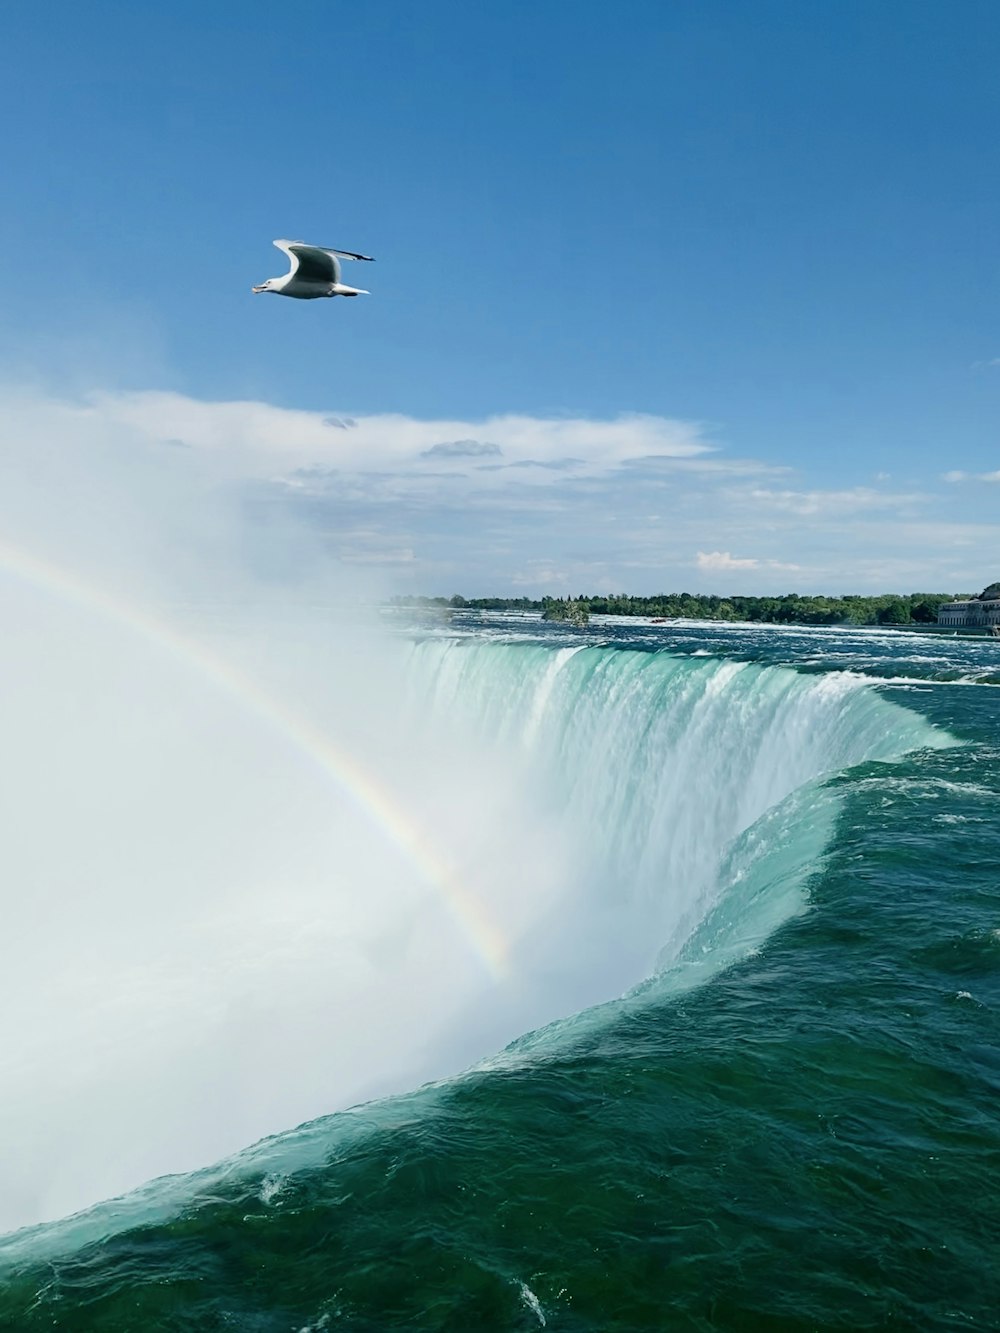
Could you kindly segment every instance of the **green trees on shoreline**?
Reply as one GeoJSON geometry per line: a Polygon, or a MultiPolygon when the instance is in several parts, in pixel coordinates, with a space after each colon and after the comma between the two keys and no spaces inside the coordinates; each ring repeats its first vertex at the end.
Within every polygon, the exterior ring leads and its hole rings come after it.
{"type": "Polygon", "coordinates": [[[579,628],[585,627],[589,623],[590,613],[589,608],[583,600],[571,600],[547,599],[542,612],[542,619],[553,621],[565,621],[579,628]]]}
{"type": "Polygon", "coordinates": [[[676,593],[638,597],[622,593],[539,599],[492,597],[473,598],[400,596],[392,599],[392,604],[402,607],[432,607],[492,611],[513,610],[540,611],[546,619],[585,625],[591,614],[697,619],[810,625],[936,624],[939,605],[952,599],[953,594],[927,593],[840,596],[834,597],[791,594],[774,597],[728,596],[676,593]]]}

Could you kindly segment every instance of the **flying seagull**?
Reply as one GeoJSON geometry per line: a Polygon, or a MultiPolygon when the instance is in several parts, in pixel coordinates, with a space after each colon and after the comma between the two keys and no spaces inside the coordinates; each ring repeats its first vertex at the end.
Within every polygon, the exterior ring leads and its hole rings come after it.
{"type": "Polygon", "coordinates": [[[364,289],[358,289],[341,284],[340,258],[372,262],[372,256],[308,245],[302,242],[278,239],[272,243],[287,255],[291,264],[290,271],[282,277],[271,278],[251,289],[256,293],[268,292],[300,299],[340,296],[354,297],[360,294],[370,294],[364,289]]]}

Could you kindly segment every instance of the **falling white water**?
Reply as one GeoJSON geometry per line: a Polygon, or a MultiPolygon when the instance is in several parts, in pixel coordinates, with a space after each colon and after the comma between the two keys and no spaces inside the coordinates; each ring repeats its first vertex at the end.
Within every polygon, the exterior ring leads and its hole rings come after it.
{"type": "Polygon", "coordinates": [[[457,1071],[529,1030],[621,993],[692,946],[724,962],[795,909],[815,846],[781,873],[782,897],[769,899],[766,881],[742,902],[770,818],[784,839],[783,805],[822,773],[933,741],[923,722],[855,684],[729,663],[593,649],[578,652],[514,645],[388,643],[345,608],[349,587],[342,574],[293,598],[246,568],[305,548],[279,523],[250,527],[171,466],[165,490],[159,463],[127,466],[92,451],[64,472],[7,469],[0,588],[3,640],[0,656],[0,1053],[0,1230],[59,1216],[168,1172],[188,1171],[312,1117],[457,1071]],[[180,556],[174,506],[185,501],[196,531],[180,556]],[[78,512],[65,480],[84,472],[90,515],[78,512]]]}

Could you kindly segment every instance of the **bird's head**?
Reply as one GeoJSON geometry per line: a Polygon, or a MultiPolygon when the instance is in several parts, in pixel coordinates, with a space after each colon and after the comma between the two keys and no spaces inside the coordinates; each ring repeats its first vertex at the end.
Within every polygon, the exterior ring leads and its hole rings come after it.
{"type": "Polygon", "coordinates": [[[252,286],[252,291],[255,293],[267,292],[273,290],[272,285],[273,279],[268,279],[263,284],[252,286]]]}

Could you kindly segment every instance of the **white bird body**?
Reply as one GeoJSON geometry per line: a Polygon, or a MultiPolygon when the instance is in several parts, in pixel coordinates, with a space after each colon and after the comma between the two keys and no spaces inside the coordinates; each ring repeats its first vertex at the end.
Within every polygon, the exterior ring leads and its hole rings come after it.
{"type": "Polygon", "coordinates": [[[271,292],[275,294],[301,299],[369,294],[365,289],[354,288],[341,283],[340,258],[372,262],[371,256],[313,246],[298,241],[276,240],[272,243],[288,256],[291,266],[289,272],[281,277],[269,279],[251,289],[256,293],[271,292]]]}

